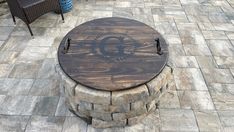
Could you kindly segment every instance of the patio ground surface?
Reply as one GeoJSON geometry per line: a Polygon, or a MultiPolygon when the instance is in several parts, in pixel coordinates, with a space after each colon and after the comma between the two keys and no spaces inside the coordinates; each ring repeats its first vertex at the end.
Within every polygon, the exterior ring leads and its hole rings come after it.
{"type": "Polygon", "coordinates": [[[65,23],[62,23],[60,15],[53,13],[49,13],[41,17],[31,25],[35,36],[34,40],[30,35],[25,25],[21,20],[17,19],[17,25],[13,24],[12,19],[6,4],[0,4],[0,111],[0,132],[11,131],[36,131],[47,131],[58,132],[62,131],[87,132],[110,132],[114,131],[119,132],[172,132],[176,131],[191,132],[201,131],[202,132],[216,132],[221,131],[234,132],[234,0],[114,0],[82,0],[74,1],[74,7],[72,11],[65,14],[65,23]],[[174,69],[174,78],[176,86],[160,100],[160,108],[137,125],[125,128],[99,129],[95,129],[78,118],[73,116],[66,108],[64,104],[65,99],[62,92],[59,87],[58,77],[54,70],[57,47],[65,34],[74,27],[84,22],[97,18],[114,16],[130,18],[138,20],[151,26],[160,32],[169,43],[170,57],[169,63],[174,69]]]}

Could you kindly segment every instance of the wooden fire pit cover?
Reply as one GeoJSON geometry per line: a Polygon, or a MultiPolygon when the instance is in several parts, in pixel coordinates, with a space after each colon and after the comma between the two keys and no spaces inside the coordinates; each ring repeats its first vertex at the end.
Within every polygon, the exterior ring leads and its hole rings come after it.
{"type": "Polygon", "coordinates": [[[85,23],[73,29],[65,36],[60,45],[58,51],[58,60],[63,71],[72,79],[78,83],[91,88],[110,91],[122,90],[132,88],[146,83],[151,80],[159,74],[167,63],[168,53],[167,44],[160,34],[152,28],[140,22],[133,20],[122,18],[110,17],[112,18],[105,18],[93,20],[85,23]]]}

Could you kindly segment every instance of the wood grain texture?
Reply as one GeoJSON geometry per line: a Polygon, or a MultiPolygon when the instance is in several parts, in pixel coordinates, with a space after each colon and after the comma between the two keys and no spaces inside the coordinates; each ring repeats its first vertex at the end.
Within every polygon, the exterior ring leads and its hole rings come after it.
{"type": "Polygon", "coordinates": [[[66,35],[62,41],[58,50],[58,59],[61,67],[66,74],[78,83],[95,89],[111,91],[121,90],[131,88],[145,83],[149,81],[159,74],[166,64],[168,56],[168,50],[166,42],[159,33],[152,28],[138,21],[128,19],[112,17],[113,18],[103,18],[87,22],[75,28],[66,35]],[[159,38],[160,43],[163,54],[158,56],[155,39],[159,38]],[[68,38],[70,38],[70,44],[65,53],[64,50],[65,43],[68,38]]]}

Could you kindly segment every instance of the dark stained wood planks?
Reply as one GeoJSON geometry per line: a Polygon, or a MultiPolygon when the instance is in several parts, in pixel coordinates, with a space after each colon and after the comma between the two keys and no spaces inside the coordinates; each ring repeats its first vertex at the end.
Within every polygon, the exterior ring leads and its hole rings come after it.
{"type": "Polygon", "coordinates": [[[167,62],[168,54],[168,50],[166,42],[160,34],[152,28],[138,21],[128,19],[112,17],[113,18],[105,18],[93,20],[85,23],[75,28],[66,35],[59,46],[58,53],[58,60],[63,70],[67,75],[78,83],[95,89],[111,91],[121,90],[130,88],[141,85],[149,81],[158,75],[164,67],[167,62]],[[159,39],[162,55],[157,54],[157,43],[154,39],[159,39]]]}

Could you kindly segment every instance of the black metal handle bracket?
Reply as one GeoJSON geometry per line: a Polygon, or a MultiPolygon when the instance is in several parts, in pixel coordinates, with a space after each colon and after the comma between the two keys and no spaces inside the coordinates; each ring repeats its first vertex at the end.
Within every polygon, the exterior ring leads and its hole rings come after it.
{"type": "Polygon", "coordinates": [[[70,46],[71,39],[69,38],[68,37],[65,41],[65,43],[63,52],[65,55],[68,51],[70,46]]]}
{"type": "Polygon", "coordinates": [[[155,45],[157,50],[157,54],[160,55],[164,54],[163,53],[161,49],[160,41],[158,37],[157,39],[155,39],[156,44],[155,45]]]}

